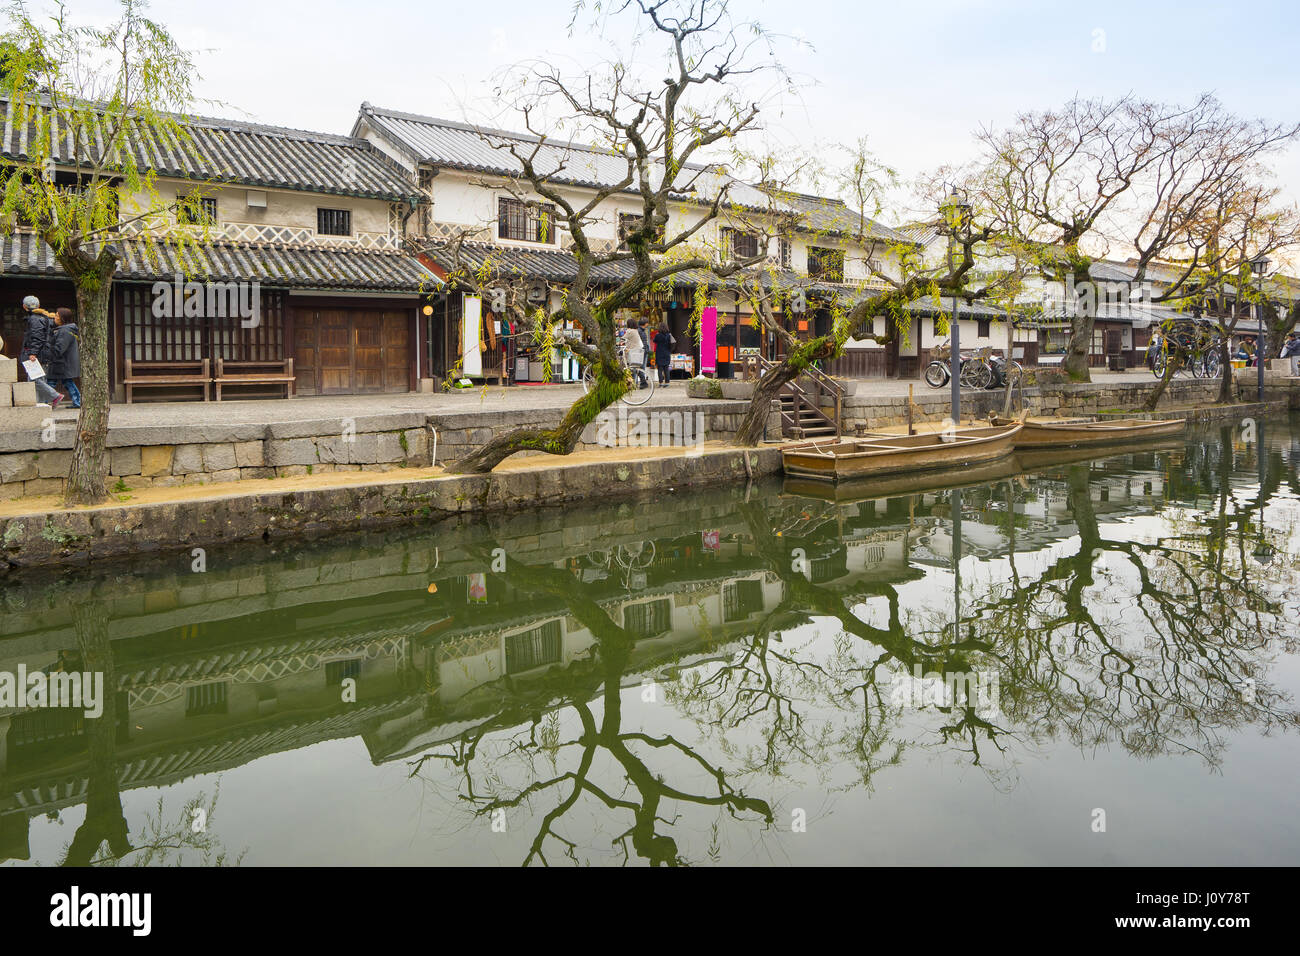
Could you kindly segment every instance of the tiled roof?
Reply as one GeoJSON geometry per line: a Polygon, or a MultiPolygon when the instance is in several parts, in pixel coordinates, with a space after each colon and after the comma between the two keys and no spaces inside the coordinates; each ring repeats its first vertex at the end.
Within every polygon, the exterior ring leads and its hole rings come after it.
{"type": "MultiPolygon", "coordinates": [[[[198,279],[218,281],[256,281],[268,287],[403,292],[432,290],[442,283],[413,258],[403,253],[247,243],[213,242],[186,250],[164,241],[127,240],[121,243],[122,253],[116,280],[152,281],[173,279],[177,272],[198,279]]],[[[65,276],[48,245],[30,233],[20,232],[10,237],[0,237],[0,270],[6,277],[19,275],[56,278],[65,276]]]]}
{"type": "MultiPolygon", "coordinates": [[[[531,249],[464,242],[460,248],[460,268],[495,279],[536,279],[560,283],[571,282],[577,277],[577,263],[574,254],[556,249],[531,249]]],[[[636,268],[629,259],[597,266],[592,274],[597,284],[615,284],[633,275],[636,268]]],[[[429,241],[423,251],[430,259],[449,272],[457,268],[455,254],[447,244],[429,241]]],[[[677,286],[693,286],[702,284],[712,287],[721,287],[721,280],[707,270],[688,270],[675,277],[674,281],[677,286]]]]}
{"type": "MultiPolygon", "coordinates": [[[[234,183],[261,188],[274,188],[410,202],[418,200],[418,188],[400,167],[365,140],[222,119],[185,118],[192,141],[180,144],[164,132],[137,123],[130,140],[136,163],[160,176],[234,183]]],[[[0,153],[8,160],[23,161],[29,158],[31,138],[37,134],[34,122],[23,123],[12,100],[0,100],[0,153]]],[[[66,128],[62,128],[53,153],[60,165],[74,165],[75,152],[66,128]]]]}
{"type": "MultiPolygon", "coordinates": [[[[413,161],[439,167],[508,176],[521,176],[523,167],[510,148],[528,157],[537,149],[533,162],[537,172],[555,182],[594,188],[620,183],[628,173],[626,158],[610,150],[548,136],[544,143],[540,137],[381,108],[363,102],[357,127],[364,121],[393,141],[413,161]]],[[[839,235],[854,235],[861,224],[857,215],[840,200],[781,191],[771,194],[705,165],[687,164],[691,173],[681,178],[692,183],[693,191],[676,195],[682,201],[708,202],[727,184],[729,202],[749,210],[797,212],[805,222],[804,230],[839,235]]],[[[868,218],[868,231],[872,237],[892,242],[910,242],[905,236],[868,218]]]]}
{"type": "MultiPolygon", "coordinates": [[[[514,146],[527,156],[541,142],[538,137],[385,109],[363,103],[360,109],[362,117],[410,153],[412,159],[435,166],[506,175],[519,175],[523,168],[507,147],[514,146]]],[[[611,151],[597,149],[583,144],[548,138],[534,159],[535,169],[557,181],[593,187],[620,182],[627,173],[627,161],[611,151]]]]}
{"type": "MultiPolygon", "coordinates": [[[[941,302],[931,295],[910,301],[905,308],[910,312],[920,315],[952,314],[952,300],[946,297],[941,302]]],[[[958,311],[960,316],[968,317],[998,319],[1005,318],[1005,310],[991,307],[976,301],[971,303],[958,299],[958,311]]]]}
{"type": "Polygon", "coordinates": [[[857,236],[860,232],[871,238],[891,243],[912,245],[916,240],[867,217],[863,217],[838,199],[785,192],[780,192],[777,196],[799,215],[802,231],[847,237],[857,236]]]}
{"type": "MultiPolygon", "coordinates": [[[[494,279],[536,279],[560,283],[573,281],[577,273],[577,263],[572,253],[553,249],[527,249],[480,244],[462,243],[460,250],[460,268],[494,279]]],[[[755,273],[720,278],[709,270],[685,270],[672,278],[675,287],[705,286],[711,289],[734,289],[748,276],[757,274],[766,286],[771,282],[771,271],[765,268],[755,273]]],[[[779,270],[777,280],[784,288],[801,287],[807,292],[820,295],[845,295],[856,297],[859,293],[855,286],[821,283],[788,270],[779,270]]],[[[597,266],[592,273],[597,284],[614,284],[634,275],[634,265],[629,259],[597,266]]],[[[455,255],[446,243],[428,242],[423,251],[430,259],[449,272],[456,268],[455,255]]]]}

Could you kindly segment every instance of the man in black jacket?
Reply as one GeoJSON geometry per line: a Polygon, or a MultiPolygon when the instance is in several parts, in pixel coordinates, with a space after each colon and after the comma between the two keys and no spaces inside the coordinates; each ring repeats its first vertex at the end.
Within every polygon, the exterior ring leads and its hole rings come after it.
{"type": "MultiPolygon", "coordinates": [[[[34,296],[26,296],[23,301],[26,323],[24,336],[20,353],[20,360],[25,361],[35,359],[44,369],[48,364],[51,354],[53,324],[48,317],[34,310],[39,309],[39,300],[34,296]]],[[[44,375],[33,380],[36,387],[38,401],[47,404],[53,409],[62,398],[48,383],[44,375]]]]}

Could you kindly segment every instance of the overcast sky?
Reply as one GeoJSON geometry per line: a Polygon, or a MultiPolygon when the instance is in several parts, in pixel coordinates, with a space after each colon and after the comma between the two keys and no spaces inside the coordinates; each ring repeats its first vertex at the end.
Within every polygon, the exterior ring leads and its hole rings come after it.
{"type": "MultiPolygon", "coordinates": [[[[1279,121],[1300,119],[1299,4],[1261,0],[1246,4],[1144,0],[1057,3],[1026,0],[927,0],[852,3],[823,0],[733,0],[734,15],[806,42],[779,45],[780,60],[803,82],[799,95],[771,103],[765,121],[775,142],[825,145],[866,137],[876,155],[908,176],[971,156],[973,129],[1009,122],[1018,111],[1058,105],[1075,94],[1117,96],[1130,91],[1146,98],[1185,103],[1204,90],[1214,91],[1233,112],[1279,121]]],[[[492,78],[503,65],[541,56],[571,68],[608,57],[609,44],[588,31],[567,35],[572,0],[419,2],[316,0],[312,2],[153,0],[152,14],[169,25],[187,47],[201,48],[202,95],[230,105],[219,112],[281,125],[346,134],[361,102],[449,118],[491,119],[512,129],[520,125],[491,98],[492,78]]],[[[1300,150],[1295,149],[1274,163],[1287,190],[1300,181],[1300,150]]],[[[108,16],[114,5],[107,0],[68,0],[73,15],[108,16]]]]}

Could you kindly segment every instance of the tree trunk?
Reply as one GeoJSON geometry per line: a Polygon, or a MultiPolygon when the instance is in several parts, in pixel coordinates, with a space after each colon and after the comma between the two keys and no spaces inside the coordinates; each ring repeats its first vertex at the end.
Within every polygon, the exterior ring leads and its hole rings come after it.
{"type": "Polygon", "coordinates": [[[744,447],[755,447],[765,436],[767,422],[773,402],[777,400],[781,389],[789,382],[798,377],[801,370],[793,366],[787,357],[759,380],[750,403],[743,416],[737,432],[732,441],[733,445],[744,447]]]}
{"type": "Polygon", "coordinates": [[[1230,404],[1233,400],[1232,392],[1234,371],[1232,367],[1228,344],[1229,334],[1226,332],[1220,335],[1220,340],[1217,346],[1220,354],[1221,370],[1220,390],[1216,402],[1220,404],[1230,404]]]}
{"type": "Polygon", "coordinates": [[[1073,275],[1075,289],[1082,287],[1092,288],[1093,292],[1089,302],[1085,302],[1081,308],[1076,309],[1076,315],[1071,318],[1071,331],[1065,358],[1062,364],[1062,369],[1074,383],[1090,383],[1089,357],[1095,322],[1095,309],[1092,304],[1096,300],[1095,287],[1086,268],[1081,273],[1077,272],[1073,275]]]}
{"type": "Polygon", "coordinates": [[[1002,416],[1009,419],[1012,414],[1014,381],[1011,372],[1014,336],[1014,326],[1012,313],[1008,310],[1006,318],[1006,349],[1004,366],[1005,378],[1002,416]]]}
{"type": "Polygon", "coordinates": [[[71,609],[83,672],[103,675],[103,709],[99,718],[86,718],[86,735],[89,760],[87,774],[86,815],[70,842],[63,865],[88,866],[103,843],[107,842],[113,856],[119,859],[130,852],[129,831],[121,803],[116,752],[116,737],[119,717],[115,665],[108,635],[108,614],[87,596],[85,600],[72,603],[71,609]]]}
{"type": "Polygon", "coordinates": [[[1164,374],[1153,391],[1148,397],[1143,406],[1143,410],[1149,412],[1154,411],[1173,377],[1182,363],[1182,354],[1178,351],[1171,350],[1168,354],[1164,374]]]}
{"type": "Polygon", "coordinates": [[[80,338],[82,407],[79,414],[71,466],[65,486],[64,505],[96,504],[107,500],[107,462],[105,450],[109,415],[108,346],[112,269],[108,274],[84,273],[75,278],[80,338]]]}
{"type": "Polygon", "coordinates": [[[594,388],[573,403],[558,426],[552,429],[519,428],[491,440],[475,452],[447,467],[449,472],[455,474],[474,474],[490,472],[500,462],[521,451],[540,451],[556,455],[568,455],[575,449],[585,428],[603,411],[626,392],[628,387],[622,366],[602,361],[596,363],[597,381],[594,388]]]}
{"type": "Polygon", "coordinates": [[[736,435],[730,443],[735,446],[753,447],[762,439],[771,404],[783,386],[795,379],[815,361],[833,357],[836,351],[834,340],[826,335],[799,345],[767,370],[756,385],[754,395],[742,419],[736,435]]]}

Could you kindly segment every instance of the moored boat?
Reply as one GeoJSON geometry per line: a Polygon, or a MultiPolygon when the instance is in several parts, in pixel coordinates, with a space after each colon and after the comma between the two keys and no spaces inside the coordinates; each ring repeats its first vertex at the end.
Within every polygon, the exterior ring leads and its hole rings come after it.
{"type": "Polygon", "coordinates": [[[1015,436],[1022,429],[1019,423],[989,426],[911,435],[880,435],[849,439],[827,439],[786,446],[782,451],[785,475],[833,481],[916,473],[964,466],[996,460],[1011,453],[1015,436]]]}
{"type": "MultiPolygon", "coordinates": [[[[1016,449],[1092,445],[1108,445],[1136,441],[1146,441],[1178,435],[1186,428],[1186,421],[1181,419],[1159,420],[1118,419],[1089,422],[1043,422],[1025,421],[1015,440],[1016,449]]],[[[1004,419],[994,416],[991,420],[995,426],[1013,424],[1012,420],[1004,419]]]]}

